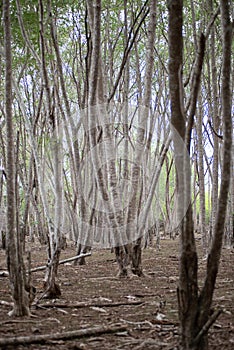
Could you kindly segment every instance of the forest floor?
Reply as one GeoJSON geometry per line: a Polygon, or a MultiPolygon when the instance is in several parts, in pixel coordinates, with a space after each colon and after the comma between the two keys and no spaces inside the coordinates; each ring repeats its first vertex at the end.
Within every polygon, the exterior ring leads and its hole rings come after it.
{"type": "MultiPolygon", "coordinates": [[[[86,258],[86,266],[74,266],[72,262],[59,266],[59,282],[62,293],[61,298],[54,300],[40,300],[37,307],[32,306],[32,313],[35,317],[13,318],[8,316],[11,301],[8,278],[0,276],[0,340],[13,337],[24,336],[34,337],[41,335],[58,333],[62,336],[72,331],[78,331],[77,337],[72,339],[45,340],[35,344],[0,346],[1,349],[16,350],[28,349],[32,350],[79,349],[86,350],[135,349],[174,350],[178,349],[178,325],[176,289],[178,278],[178,239],[174,240],[164,239],[161,243],[161,249],[149,248],[143,250],[143,257],[144,277],[117,278],[117,266],[114,255],[108,250],[93,250],[92,255],[86,258]],[[81,330],[87,333],[85,337],[78,337],[81,330]]],[[[234,253],[233,249],[224,249],[214,297],[214,309],[220,308],[224,310],[210,330],[209,335],[210,350],[232,350],[234,346],[234,328],[233,324],[234,304],[234,286],[233,279],[234,253]]],[[[32,250],[32,267],[45,265],[46,259],[45,247],[35,246],[32,250]]],[[[32,272],[32,284],[37,288],[36,301],[42,294],[44,271],[32,272]]],[[[199,253],[199,278],[201,282],[204,277],[206,262],[199,253]]],[[[75,247],[70,244],[62,253],[61,260],[75,255],[75,247]]],[[[5,252],[0,249],[0,271],[6,269],[5,260],[5,252]]],[[[198,251],[200,251],[198,239],[198,251]]]]}

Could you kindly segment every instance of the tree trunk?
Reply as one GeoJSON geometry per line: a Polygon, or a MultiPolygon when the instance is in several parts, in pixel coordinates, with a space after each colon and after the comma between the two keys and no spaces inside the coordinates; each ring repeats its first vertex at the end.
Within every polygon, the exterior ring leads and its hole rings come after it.
{"type": "Polygon", "coordinates": [[[14,304],[13,309],[9,314],[13,316],[26,316],[30,314],[29,305],[29,298],[26,289],[26,281],[23,257],[23,242],[21,242],[19,231],[17,229],[17,221],[16,192],[15,183],[16,175],[14,148],[14,129],[12,111],[12,87],[11,42],[10,17],[10,0],[4,0],[3,5],[4,34],[5,56],[5,92],[6,114],[7,140],[7,222],[8,226],[7,233],[7,265],[9,273],[10,283],[11,290],[14,304]]]}
{"type": "MultiPolygon", "coordinates": [[[[192,215],[192,208],[191,203],[182,222],[180,263],[179,276],[179,283],[177,292],[179,308],[180,336],[180,348],[183,350],[208,350],[208,331],[211,325],[214,323],[220,312],[216,311],[211,316],[211,307],[217,274],[219,266],[224,228],[229,186],[230,182],[230,168],[232,137],[231,100],[230,78],[231,66],[231,49],[232,27],[230,20],[230,11],[229,4],[226,0],[221,0],[221,12],[223,32],[223,62],[222,77],[222,109],[224,128],[224,152],[219,201],[215,222],[213,239],[211,248],[207,262],[207,272],[204,285],[199,295],[198,292],[198,282],[197,275],[198,269],[196,247],[194,237],[192,215]]],[[[169,5],[169,54],[170,58],[169,71],[169,79],[171,99],[171,120],[174,127],[184,140],[190,131],[191,124],[188,124],[185,132],[186,125],[184,117],[181,89],[181,74],[183,46],[182,31],[182,23],[183,1],[170,0],[169,5]]],[[[187,196],[191,199],[190,189],[191,181],[190,164],[185,169],[183,151],[177,143],[177,138],[173,132],[175,153],[177,165],[177,175],[182,191],[182,196],[179,210],[184,204],[184,200],[187,196]]],[[[186,140],[186,146],[189,147],[189,138],[187,136],[186,140]]]]}
{"type": "Polygon", "coordinates": [[[60,249],[56,249],[47,268],[44,285],[44,293],[43,297],[48,299],[52,299],[60,297],[61,293],[61,291],[58,283],[56,283],[58,269],[60,253],[61,251],[60,249]]]}
{"type": "Polygon", "coordinates": [[[62,170],[63,159],[61,150],[63,137],[63,133],[61,129],[60,122],[57,115],[57,119],[55,116],[55,125],[54,134],[52,138],[53,143],[51,148],[53,153],[54,159],[54,172],[55,194],[54,202],[55,202],[53,227],[51,227],[50,235],[49,240],[49,259],[50,259],[46,273],[44,286],[46,298],[55,298],[61,295],[60,287],[56,282],[62,243],[62,238],[64,207],[63,192],[64,194],[62,175],[63,177],[63,168],[62,170]]]}
{"type": "Polygon", "coordinates": [[[198,114],[197,121],[198,149],[198,170],[199,192],[199,197],[200,201],[199,202],[200,206],[199,215],[199,225],[200,233],[202,238],[202,242],[204,255],[208,254],[207,253],[208,246],[206,228],[206,218],[205,197],[205,188],[204,167],[203,153],[204,151],[203,139],[202,130],[202,113],[200,109],[199,108],[198,114]]]}
{"type": "MultiPolygon", "coordinates": [[[[141,210],[142,194],[142,181],[140,181],[142,174],[140,165],[144,167],[145,166],[142,155],[147,152],[146,145],[147,141],[146,136],[147,124],[149,116],[152,85],[152,80],[154,60],[154,47],[155,41],[156,19],[156,1],[152,0],[150,3],[150,17],[148,27],[148,38],[146,58],[146,66],[144,82],[144,94],[142,102],[143,108],[140,108],[139,123],[137,133],[135,163],[132,169],[132,177],[133,195],[129,206],[128,219],[128,223],[132,224],[135,220],[135,224],[132,229],[139,230],[138,224],[138,217],[141,210]]],[[[142,265],[142,237],[141,232],[137,232],[137,240],[133,242],[132,253],[132,272],[139,276],[143,276],[142,265]]]]}
{"type": "Polygon", "coordinates": [[[214,233],[210,250],[207,261],[207,273],[203,289],[201,291],[199,298],[199,313],[197,321],[198,326],[201,328],[209,321],[209,316],[211,312],[211,308],[216,279],[218,272],[224,235],[224,231],[229,189],[230,183],[232,151],[232,137],[233,129],[231,111],[231,80],[230,78],[232,69],[231,64],[232,27],[230,17],[230,5],[228,1],[222,0],[220,2],[221,11],[222,29],[223,63],[222,70],[222,84],[221,88],[222,104],[222,119],[224,132],[223,157],[221,178],[220,191],[216,216],[215,220],[214,233]]]}
{"type": "MultiPolygon", "coordinates": [[[[124,78],[124,94],[123,98],[124,108],[124,118],[123,122],[124,140],[123,171],[122,178],[127,181],[130,175],[129,172],[129,164],[128,160],[129,154],[129,127],[128,122],[129,110],[128,97],[129,91],[130,73],[129,58],[126,63],[125,75],[124,78]]],[[[130,262],[131,252],[131,245],[126,246],[117,246],[114,250],[118,267],[118,277],[128,277],[128,270],[127,268],[130,262]]],[[[127,0],[124,0],[124,39],[125,47],[127,47],[128,41],[128,30],[127,7],[127,0]]],[[[123,216],[124,223],[126,226],[126,215],[123,216]]],[[[128,187],[124,189],[128,192],[128,187]]]]}
{"type": "MultiPolygon", "coordinates": [[[[212,28],[211,33],[210,43],[211,65],[211,83],[212,91],[211,89],[210,114],[212,117],[211,124],[212,122],[213,140],[213,151],[212,174],[212,213],[211,220],[210,245],[213,235],[214,237],[214,229],[216,217],[218,203],[219,183],[219,139],[217,135],[219,133],[220,123],[220,112],[218,104],[218,81],[216,61],[216,43],[215,38],[216,34],[214,28],[212,28]]],[[[209,9],[212,16],[213,13],[213,0],[208,0],[209,9]]]]}
{"type": "MultiPolygon", "coordinates": [[[[77,253],[76,253],[77,255],[84,254],[85,254],[91,250],[91,247],[87,246],[82,246],[82,244],[80,243],[78,243],[77,253]]],[[[82,257],[81,257],[74,261],[74,264],[75,266],[80,265],[86,265],[86,263],[85,256],[84,256],[82,257]]]]}
{"type": "MultiPolygon", "coordinates": [[[[178,200],[178,212],[183,213],[185,209],[185,204],[187,199],[191,199],[191,172],[188,164],[185,164],[186,160],[185,155],[185,146],[178,141],[178,133],[183,141],[187,133],[184,112],[182,84],[182,74],[181,70],[183,62],[183,39],[182,35],[183,15],[183,0],[175,1],[171,0],[169,4],[169,55],[170,59],[169,68],[169,82],[171,102],[171,122],[173,127],[173,140],[175,152],[175,162],[177,173],[177,183],[179,199],[178,200]]],[[[192,207],[191,203],[182,222],[181,227],[179,275],[179,283],[177,291],[179,311],[180,331],[180,343],[181,349],[186,350],[192,349],[191,344],[197,332],[195,325],[197,314],[198,300],[197,263],[197,256],[193,228],[192,207]]],[[[188,148],[189,143],[187,138],[186,143],[188,148]]]]}

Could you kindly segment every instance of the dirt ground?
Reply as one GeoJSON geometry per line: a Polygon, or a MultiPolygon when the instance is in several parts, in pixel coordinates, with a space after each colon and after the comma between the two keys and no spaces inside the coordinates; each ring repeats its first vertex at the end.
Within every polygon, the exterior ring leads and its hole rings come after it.
{"type": "MultiPolygon", "coordinates": [[[[37,350],[48,349],[73,350],[77,349],[87,350],[132,349],[136,350],[153,349],[174,350],[178,349],[178,328],[176,286],[178,277],[178,240],[163,239],[160,251],[155,248],[148,248],[143,251],[143,262],[145,277],[117,278],[117,266],[113,255],[109,250],[93,251],[91,256],[86,258],[86,266],[74,266],[72,262],[59,266],[59,283],[61,287],[62,295],[60,299],[52,300],[40,300],[37,307],[33,305],[32,310],[34,317],[22,318],[14,318],[7,316],[12,307],[5,302],[11,302],[8,279],[7,277],[0,277],[0,338],[6,338],[16,336],[32,336],[82,330],[97,327],[105,327],[112,329],[113,333],[94,332],[85,337],[68,340],[58,340],[42,341],[38,344],[3,346],[2,349],[24,349],[37,350]]],[[[214,298],[214,309],[221,307],[224,311],[210,330],[209,342],[211,350],[232,350],[234,346],[234,329],[233,325],[234,287],[233,278],[234,250],[224,248],[214,298]]],[[[32,267],[45,265],[46,259],[45,247],[37,246],[32,249],[32,267]]],[[[44,271],[39,271],[32,274],[32,281],[37,290],[36,301],[41,297],[44,271]]],[[[62,254],[61,259],[75,255],[75,247],[69,243],[67,248],[62,254]]],[[[6,269],[4,251],[0,249],[0,271],[6,269]]],[[[200,271],[199,275],[201,280],[205,269],[206,261],[200,257],[199,262],[200,271]]]]}

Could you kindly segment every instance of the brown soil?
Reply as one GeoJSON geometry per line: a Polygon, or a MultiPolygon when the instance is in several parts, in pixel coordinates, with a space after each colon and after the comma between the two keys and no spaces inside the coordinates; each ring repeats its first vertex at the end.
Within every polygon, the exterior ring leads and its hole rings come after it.
{"type": "MultiPolygon", "coordinates": [[[[41,335],[51,333],[60,333],[100,326],[124,325],[127,329],[109,334],[98,334],[73,340],[55,340],[38,344],[11,346],[4,346],[3,349],[39,349],[58,349],[62,350],[69,349],[97,350],[104,349],[133,349],[138,350],[143,349],[178,349],[178,328],[176,287],[178,276],[178,240],[161,240],[161,251],[151,248],[143,250],[144,277],[117,278],[117,266],[113,255],[109,250],[93,251],[91,256],[86,259],[87,264],[83,266],[75,266],[71,263],[59,266],[59,283],[61,287],[62,295],[60,299],[54,300],[41,300],[38,307],[32,306],[32,312],[35,317],[22,318],[14,318],[7,316],[12,307],[8,305],[0,305],[0,338],[4,338],[16,336],[26,336],[41,335]],[[41,305],[50,304],[45,307],[41,305]]],[[[210,330],[210,350],[230,350],[234,348],[233,307],[234,286],[233,281],[234,252],[230,249],[224,249],[214,297],[214,309],[221,307],[224,311],[210,330]]],[[[45,247],[35,246],[32,252],[32,267],[44,265],[46,260],[45,247]]],[[[0,276],[0,301],[11,301],[8,278],[0,276]]],[[[42,293],[44,270],[32,273],[32,280],[37,290],[36,300],[42,293]]],[[[75,255],[75,247],[71,245],[62,253],[61,259],[75,255]]],[[[0,250],[0,270],[6,269],[5,260],[5,252],[0,250]]],[[[200,279],[204,276],[206,262],[200,256],[200,279]]]]}

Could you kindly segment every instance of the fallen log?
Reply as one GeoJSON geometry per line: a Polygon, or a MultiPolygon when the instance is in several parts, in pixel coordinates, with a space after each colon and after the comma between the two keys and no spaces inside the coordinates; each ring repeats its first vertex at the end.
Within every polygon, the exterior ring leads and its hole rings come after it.
{"type": "Polygon", "coordinates": [[[48,341],[55,340],[68,340],[72,339],[79,338],[94,336],[103,334],[107,334],[120,332],[127,331],[127,325],[122,325],[116,324],[111,326],[96,326],[96,327],[77,330],[65,332],[46,334],[26,336],[13,337],[5,338],[0,338],[0,347],[11,345],[29,344],[38,343],[44,343],[48,341]]]}
{"type": "Polygon", "coordinates": [[[51,303],[37,304],[36,307],[49,308],[54,308],[52,307],[59,308],[77,308],[96,307],[109,307],[128,306],[136,306],[144,304],[144,302],[142,301],[133,301],[131,302],[110,302],[106,303],[100,302],[89,302],[91,303],[83,302],[75,303],[71,304],[67,303],[51,303]]]}
{"type": "MultiPolygon", "coordinates": [[[[59,265],[62,264],[76,260],[83,257],[91,256],[91,252],[87,253],[83,253],[79,255],[73,256],[73,257],[62,260],[59,263],[59,265]]],[[[45,266],[40,266],[29,270],[28,272],[32,273],[33,272],[44,270],[47,268],[47,265],[43,265],[45,266]]]]}

